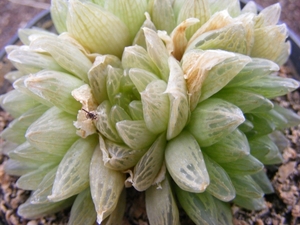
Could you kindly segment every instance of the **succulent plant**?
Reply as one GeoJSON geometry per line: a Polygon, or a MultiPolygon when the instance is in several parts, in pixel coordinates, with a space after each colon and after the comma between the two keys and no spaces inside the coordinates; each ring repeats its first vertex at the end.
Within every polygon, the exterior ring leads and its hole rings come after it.
{"type": "Polygon", "coordinates": [[[6,46],[8,57],[17,70],[6,75],[15,89],[1,96],[1,106],[16,119],[0,134],[6,141],[2,151],[10,157],[4,167],[8,174],[20,176],[17,182],[19,188],[32,191],[30,198],[18,208],[18,213],[25,218],[36,218],[72,206],[69,224],[120,224],[125,208],[125,188],[132,187],[139,191],[145,191],[147,214],[151,225],[180,224],[178,206],[182,207],[196,224],[232,224],[230,202],[251,210],[259,210],[265,207],[263,193],[270,193],[274,190],[264,170],[264,165],[282,163],[282,144],[286,141],[280,130],[300,123],[300,116],[269,100],[288,93],[298,88],[299,83],[293,79],[278,77],[279,67],[289,58],[290,44],[287,40],[287,27],[283,24],[277,25],[281,9],[279,4],[272,5],[258,14],[254,2],[249,2],[242,10],[237,0],[52,0],[51,12],[53,21],[59,34],[37,29],[19,29],[19,37],[24,46],[6,46]]]}

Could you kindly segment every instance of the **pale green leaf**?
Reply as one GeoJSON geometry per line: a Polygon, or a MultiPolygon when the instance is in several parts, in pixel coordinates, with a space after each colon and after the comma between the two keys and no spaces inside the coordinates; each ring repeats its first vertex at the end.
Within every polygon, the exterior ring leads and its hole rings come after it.
{"type": "Polygon", "coordinates": [[[119,135],[116,129],[115,124],[113,124],[110,118],[111,105],[109,101],[108,100],[104,100],[97,108],[97,112],[96,110],[97,116],[97,120],[95,121],[95,125],[98,131],[107,138],[113,141],[120,143],[122,142],[122,140],[119,135]]]}
{"type": "MultiPolygon", "coordinates": [[[[86,82],[88,82],[87,73],[92,65],[92,63],[78,47],[69,41],[61,38],[48,36],[42,36],[33,40],[30,45],[30,49],[37,51],[46,52],[51,55],[56,62],[63,68],[76,76],[86,82]]],[[[51,68],[46,68],[49,69],[51,68]]]]}
{"type": "Polygon", "coordinates": [[[187,127],[190,132],[194,135],[198,142],[200,146],[206,147],[211,145],[217,142],[228,135],[237,128],[240,124],[244,122],[245,118],[242,112],[239,108],[232,104],[223,100],[211,98],[207,100],[202,102],[201,102],[193,112],[189,123],[187,127]]]}
{"type": "Polygon", "coordinates": [[[49,201],[48,197],[51,193],[53,185],[53,184],[57,170],[57,166],[56,166],[50,170],[49,169],[47,173],[44,177],[36,190],[32,192],[32,194],[30,198],[31,199],[30,203],[33,204],[43,204],[51,202],[52,201],[49,201]]]}
{"type": "Polygon", "coordinates": [[[197,193],[188,192],[183,190],[178,187],[176,187],[176,191],[177,197],[182,207],[187,214],[193,222],[197,225],[204,225],[202,224],[209,225],[207,224],[214,225],[218,225],[218,217],[219,211],[218,213],[215,201],[211,195],[206,192],[195,194],[197,193]]]}
{"type": "Polygon", "coordinates": [[[249,155],[242,158],[232,162],[226,163],[220,163],[220,164],[226,171],[229,175],[248,175],[256,173],[260,171],[264,168],[264,165],[252,155],[249,155]]]}
{"type": "Polygon", "coordinates": [[[246,197],[251,198],[259,198],[263,197],[264,193],[258,184],[254,181],[250,175],[242,175],[240,176],[230,176],[232,183],[234,186],[237,195],[246,197]]]}
{"type": "Polygon", "coordinates": [[[284,95],[295,90],[299,87],[299,82],[293,79],[274,76],[265,76],[248,83],[241,86],[244,90],[247,90],[263,96],[267,98],[273,98],[284,95]]]}
{"type": "Polygon", "coordinates": [[[197,193],[204,192],[209,184],[209,176],[200,147],[195,138],[188,132],[184,131],[176,137],[168,142],[166,147],[165,154],[165,160],[167,168],[171,176],[177,185],[183,190],[197,193]]]}
{"type": "Polygon", "coordinates": [[[167,50],[163,42],[159,37],[156,32],[148,28],[143,28],[143,30],[145,35],[145,39],[147,48],[147,51],[150,57],[158,69],[160,73],[159,76],[165,81],[167,81],[169,76],[169,72],[168,59],[169,55],[167,50]]]}
{"type": "Polygon", "coordinates": [[[209,174],[210,181],[209,185],[206,190],[208,193],[217,198],[223,201],[227,202],[233,200],[235,197],[235,188],[228,175],[224,170],[223,168],[210,158],[204,153],[203,154],[203,155],[205,162],[206,167],[209,174]]]}
{"type": "Polygon", "coordinates": [[[152,18],[153,22],[158,30],[164,30],[168,32],[170,34],[175,27],[176,26],[175,15],[172,6],[172,1],[170,0],[155,0],[153,1],[152,10],[152,18]]]}
{"type": "Polygon", "coordinates": [[[138,91],[141,92],[145,90],[148,84],[152,82],[152,81],[159,80],[159,79],[156,75],[151,72],[149,72],[143,69],[135,68],[133,68],[129,70],[129,76],[138,91]]]}
{"type": "Polygon", "coordinates": [[[135,68],[141,69],[155,74],[159,74],[159,72],[156,66],[145,49],[143,47],[136,45],[132,46],[129,46],[124,49],[124,52],[122,56],[122,65],[124,69],[135,68]]]}
{"type": "Polygon", "coordinates": [[[140,120],[131,121],[125,120],[126,121],[121,121],[116,124],[116,127],[119,134],[122,139],[125,143],[126,144],[133,149],[141,149],[149,147],[153,142],[156,138],[156,134],[154,134],[150,131],[148,129],[144,121],[140,120]]]}
{"type": "Polygon", "coordinates": [[[39,103],[28,95],[24,94],[17,90],[12,90],[0,96],[0,104],[3,109],[11,114],[15,118],[20,116],[25,112],[32,108],[37,106],[39,103]]]}
{"type": "Polygon", "coordinates": [[[233,202],[239,206],[244,208],[248,210],[254,210],[256,211],[264,209],[267,207],[265,201],[263,197],[259,198],[250,198],[237,195],[233,202]]]}
{"type": "Polygon", "coordinates": [[[18,179],[16,183],[17,187],[26,190],[37,190],[39,185],[42,181],[48,172],[57,165],[49,164],[49,163],[41,166],[37,169],[33,171],[23,175],[18,179]]]}
{"type": "Polygon", "coordinates": [[[168,95],[165,92],[167,85],[163,80],[156,80],[147,85],[146,89],[141,93],[141,99],[143,106],[143,110],[144,120],[148,129],[153,133],[158,134],[166,130],[168,125],[170,110],[170,104],[168,95]]]}
{"type": "Polygon", "coordinates": [[[166,144],[166,140],[165,133],[162,133],[151,146],[148,151],[144,154],[136,164],[134,168],[132,181],[132,185],[136,190],[140,191],[144,191],[146,190],[152,185],[162,166],[164,158],[164,152],[166,144]]]}
{"type": "Polygon", "coordinates": [[[33,51],[29,48],[20,47],[19,49],[15,49],[9,53],[8,58],[17,69],[25,75],[38,72],[40,70],[44,69],[55,70],[64,72],[65,71],[51,56],[33,51]]]}
{"type": "Polygon", "coordinates": [[[35,219],[58,212],[72,205],[73,204],[74,198],[70,198],[66,200],[54,203],[53,202],[49,202],[42,204],[31,204],[31,198],[29,198],[26,202],[19,206],[17,213],[24,218],[31,219],[35,219]]]}
{"type": "Polygon", "coordinates": [[[99,137],[100,148],[102,152],[104,165],[108,168],[115,170],[124,171],[134,166],[145,152],[147,151],[147,148],[143,149],[133,149],[123,144],[118,144],[111,141],[107,139],[104,139],[100,134],[99,137]]]}
{"type": "Polygon", "coordinates": [[[189,99],[188,96],[186,83],[183,72],[177,60],[172,57],[170,57],[168,61],[170,69],[170,74],[167,87],[166,93],[168,93],[170,102],[170,112],[167,133],[167,139],[169,140],[177,136],[182,130],[185,127],[190,115],[189,99]]]}
{"type": "Polygon", "coordinates": [[[100,225],[103,220],[109,216],[117,207],[118,201],[122,191],[124,188],[125,174],[118,171],[112,170],[108,168],[104,165],[102,153],[100,149],[95,149],[94,153],[91,160],[89,173],[90,175],[90,182],[91,194],[95,207],[97,214],[97,221],[100,225]]]}
{"type": "Polygon", "coordinates": [[[68,198],[79,193],[88,187],[89,183],[89,168],[91,159],[94,151],[97,144],[97,139],[95,134],[94,136],[90,136],[84,139],[80,139],[75,142],[66,153],[63,158],[58,167],[53,185],[52,194],[47,198],[52,201],[60,201],[68,198]]]}
{"type": "Polygon", "coordinates": [[[25,135],[28,142],[34,147],[41,151],[47,152],[47,153],[59,156],[63,156],[68,149],[78,137],[76,134],[76,129],[73,125],[73,121],[77,118],[62,111],[55,107],[48,110],[38,119],[29,127],[25,135]]]}
{"type": "Polygon", "coordinates": [[[43,105],[39,105],[35,107],[30,109],[19,117],[9,123],[9,125],[1,132],[0,136],[4,139],[15,143],[20,144],[26,141],[25,134],[29,126],[41,116],[44,112],[48,110],[48,107],[47,107],[43,105]]]}
{"type": "Polygon", "coordinates": [[[131,116],[133,120],[143,120],[143,110],[142,106],[143,108],[141,101],[133,100],[135,101],[130,102],[129,107],[130,116],[131,116]]]}
{"type": "Polygon", "coordinates": [[[102,225],[122,225],[123,223],[123,216],[125,212],[126,206],[126,191],[124,188],[119,198],[118,203],[116,207],[113,211],[101,224],[102,225]]]}
{"type": "Polygon", "coordinates": [[[274,189],[273,186],[266,173],[264,170],[263,170],[251,175],[252,179],[256,182],[265,194],[269,194],[274,193],[274,189]]]}
{"type": "Polygon", "coordinates": [[[111,55],[100,55],[102,56],[97,56],[93,64],[88,73],[88,77],[92,92],[99,105],[100,104],[104,101],[108,99],[106,88],[106,84],[107,70],[108,65],[110,65],[114,67],[119,67],[121,64],[120,60],[115,56],[111,55]]]}
{"type": "Polygon", "coordinates": [[[83,83],[82,81],[68,74],[60,72],[47,70],[44,70],[29,76],[25,78],[24,83],[27,88],[33,93],[39,97],[43,98],[44,100],[71,114],[76,115],[81,106],[81,104],[75,100],[71,94],[72,90],[81,86],[83,83]]]}
{"type": "Polygon", "coordinates": [[[60,33],[67,31],[66,22],[67,15],[68,9],[68,1],[66,0],[52,0],[51,3],[50,11],[51,13],[51,18],[55,26],[56,30],[60,33]]]}
{"type": "Polygon", "coordinates": [[[147,6],[147,0],[111,0],[109,1],[105,1],[105,3],[104,7],[107,11],[111,12],[119,18],[127,27],[129,31],[130,36],[130,40],[134,40],[133,39],[143,23],[145,18],[144,14],[146,10],[147,6]]]}
{"type": "Polygon", "coordinates": [[[206,154],[217,162],[219,163],[226,162],[231,162],[243,157],[249,155],[250,151],[250,149],[249,144],[246,135],[238,129],[237,129],[233,131],[216,143],[210,146],[206,147],[202,149],[206,154]]]}
{"type": "Polygon", "coordinates": [[[214,97],[223,99],[239,107],[243,112],[243,113],[252,112],[253,110],[256,112],[259,110],[266,111],[270,110],[273,108],[273,104],[271,101],[264,97],[253,92],[241,89],[242,88],[225,88],[220,91],[214,95],[214,97]]]}
{"type": "Polygon", "coordinates": [[[172,192],[172,189],[169,177],[167,177],[161,184],[161,188],[157,188],[156,186],[149,187],[146,191],[146,209],[148,218],[151,225],[160,225],[164,224],[173,225],[180,225],[179,217],[179,213],[174,195],[172,192]]]}
{"type": "Polygon", "coordinates": [[[112,13],[105,10],[101,7],[97,5],[90,2],[82,2],[78,0],[69,0],[69,11],[66,23],[68,32],[86,48],[92,52],[96,52],[102,54],[111,54],[119,57],[121,56],[125,46],[128,46],[130,43],[130,33],[128,28],[123,21],[112,13]]]}
{"type": "Polygon", "coordinates": [[[93,202],[91,196],[90,188],[85,189],[85,190],[78,194],[72,206],[68,223],[68,225],[94,225],[96,220],[96,213],[93,202]]]}

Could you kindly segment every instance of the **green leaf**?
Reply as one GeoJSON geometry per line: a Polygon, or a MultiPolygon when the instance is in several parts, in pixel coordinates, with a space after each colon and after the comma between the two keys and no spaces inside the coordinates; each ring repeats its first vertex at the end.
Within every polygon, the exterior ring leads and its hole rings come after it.
{"type": "Polygon", "coordinates": [[[81,104],[75,100],[71,94],[72,90],[81,86],[83,82],[77,78],[68,74],[60,72],[47,70],[44,70],[34,74],[26,77],[24,81],[25,86],[35,95],[45,100],[49,103],[71,114],[76,115],[81,106],[81,104]]]}
{"type": "Polygon", "coordinates": [[[166,177],[161,184],[161,188],[159,190],[156,186],[152,186],[146,190],[146,209],[148,218],[151,225],[159,225],[163,224],[174,225],[180,225],[179,218],[179,212],[177,207],[175,198],[172,192],[172,189],[169,177],[166,177]]]}
{"type": "Polygon", "coordinates": [[[283,162],[283,158],[278,148],[274,142],[272,141],[270,137],[266,136],[262,136],[257,138],[252,139],[249,141],[251,152],[251,154],[263,163],[267,165],[274,164],[278,164],[283,162]]]}
{"type": "Polygon", "coordinates": [[[153,22],[158,30],[164,30],[168,32],[169,35],[175,27],[176,26],[175,15],[172,6],[172,1],[168,0],[154,0],[154,2],[152,6],[152,18],[153,22]]]}
{"type": "Polygon", "coordinates": [[[76,129],[73,125],[73,123],[76,119],[75,117],[55,107],[52,107],[43,114],[43,115],[30,125],[25,135],[27,140],[31,145],[39,150],[50,154],[59,156],[63,156],[68,149],[78,138],[76,134],[76,129]]]}
{"type": "Polygon", "coordinates": [[[153,81],[147,85],[146,89],[141,93],[141,99],[143,106],[143,110],[144,120],[148,129],[153,133],[158,134],[166,130],[168,125],[169,117],[170,105],[168,96],[165,92],[167,85],[164,81],[160,80],[156,80],[158,81],[153,81]]]}
{"type": "Polygon", "coordinates": [[[175,138],[169,141],[167,144],[165,152],[165,160],[167,168],[171,176],[177,185],[183,190],[197,193],[204,192],[209,184],[209,176],[201,150],[195,138],[187,131],[183,131],[175,138]]]}
{"type": "Polygon", "coordinates": [[[84,139],[80,139],[74,143],[66,153],[63,158],[58,167],[53,185],[52,192],[53,193],[47,198],[52,201],[60,201],[68,198],[79,193],[88,187],[89,183],[89,169],[91,158],[97,144],[97,139],[95,135],[94,136],[90,136],[84,139]]]}
{"type": "Polygon", "coordinates": [[[46,152],[41,151],[37,149],[32,146],[26,141],[20,145],[12,151],[10,153],[9,151],[9,156],[12,160],[13,159],[22,161],[22,159],[27,159],[31,160],[31,159],[40,161],[42,163],[59,163],[62,157],[55,155],[50,154],[46,152]]]}
{"type": "Polygon", "coordinates": [[[53,202],[49,202],[41,204],[32,204],[31,202],[31,198],[29,198],[26,202],[19,206],[17,213],[24,218],[29,219],[35,219],[48,215],[58,212],[68,207],[73,204],[74,198],[70,198],[66,200],[54,203],[53,202]]]}
{"type": "Polygon", "coordinates": [[[57,37],[57,34],[54,33],[50,31],[43,29],[41,29],[36,27],[32,27],[34,28],[22,28],[18,29],[18,36],[20,40],[21,40],[24,45],[30,45],[30,44],[35,38],[33,37],[42,36],[48,36],[57,37]]]}
{"type": "Polygon", "coordinates": [[[168,61],[170,69],[170,73],[167,88],[165,93],[168,93],[170,102],[170,112],[168,124],[167,135],[167,141],[177,136],[183,129],[185,127],[190,115],[190,110],[189,101],[187,93],[188,92],[185,79],[184,74],[177,60],[172,57],[170,57],[168,61]]]}
{"type": "Polygon", "coordinates": [[[214,200],[212,196],[206,192],[197,194],[189,192],[183,190],[178,187],[176,187],[176,191],[177,197],[182,207],[187,214],[193,222],[197,225],[209,224],[213,225],[217,225],[218,223],[218,213],[216,205],[214,200]]]}
{"type": "Polygon", "coordinates": [[[211,159],[205,154],[203,153],[205,164],[206,165],[210,180],[210,183],[206,190],[208,193],[217,198],[223,201],[227,202],[233,200],[235,196],[235,189],[228,175],[220,165],[219,165],[211,159]]]}
{"type": "Polygon", "coordinates": [[[130,45],[130,33],[128,28],[122,20],[112,13],[105,10],[101,7],[97,5],[90,2],[82,2],[78,0],[70,0],[69,3],[69,11],[66,23],[68,32],[86,48],[92,52],[96,52],[102,54],[111,54],[119,57],[121,56],[125,46],[130,45]]]}
{"type": "Polygon", "coordinates": [[[50,164],[49,163],[41,166],[37,169],[31,172],[27,173],[23,175],[18,179],[16,184],[18,188],[20,188],[26,190],[37,190],[39,185],[42,181],[48,172],[56,165],[50,164]]]}
{"type": "Polygon", "coordinates": [[[108,71],[108,66],[118,67],[122,66],[120,61],[116,56],[110,55],[99,55],[101,56],[97,56],[93,64],[88,73],[88,77],[89,81],[92,91],[93,95],[100,105],[103,101],[108,99],[106,87],[106,79],[108,71]]]}
{"type": "Polygon", "coordinates": [[[177,24],[178,24],[184,21],[189,18],[195,18],[199,19],[199,23],[196,24],[187,29],[187,38],[189,39],[198,29],[199,28],[208,21],[211,15],[211,14],[208,1],[202,0],[197,0],[195,1],[183,1],[177,16],[177,24]]]}
{"type": "Polygon", "coordinates": [[[23,158],[22,160],[18,160],[10,159],[6,161],[4,165],[4,172],[12,176],[21,176],[25,174],[29,173],[36,170],[37,169],[44,164],[43,163],[43,162],[38,161],[35,159],[29,159],[23,158]]]}
{"type": "Polygon", "coordinates": [[[96,220],[96,213],[93,202],[91,196],[90,188],[85,189],[85,190],[78,194],[72,206],[68,223],[68,225],[94,225],[96,220]]]}
{"type": "Polygon", "coordinates": [[[124,188],[119,198],[118,203],[116,207],[113,211],[101,224],[102,225],[122,225],[123,223],[123,216],[125,212],[126,204],[126,191],[124,188]]]}
{"type": "Polygon", "coordinates": [[[263,170],[251,175],[252,179],[256,182],[265,194],[269,194],[274,193],[274,189],[271,182],[270,181],[265,171],[263,170]]]}
{"type": "Polygon", "coordinates": [[[298,126],[296,125],[300,124],[300,116],[294,112],[292,110],[288,109],[282,107],[277,104],[274,104],[274,110],[286,119],[287,121],[286,127],[298,126]]]}
{"type": "Polygon", "coordinates": [[[253,92],[248,91],[238,88],[225,88],[220,91],[213,96],[213,97],[218,98],[220,98],[233,104],[240,108],[243,112],[244,113],[246,113],[254,110],[255,112],[258,111],[258,107],[261,111],[267,111],[272,109],[273,108],[273,104],[271,101],[264,97],[253,92]]]}
{"type": "Polygon", "coordinates": [[[0,104],[3,109],[11,114],[14,118],[21,116],[22,114],[30,109],[39,105],[39,102],[38,102],[29,96],[20,92],[21,91],[16,90],[12,90],[8,92],[7,93],[0,96],[0,104]]]}
{"type": "Polygon", "coordinates": [[[136,190],[140,191],[144,191],[148,189],[153,183],[153,182],[158,174],[163,164],[164,156],[164,152],[166,144],[166,140],[165,133],[162,133],[156,140],[147,151],[139,160],[136,164],[134,168],[132,181],[132,185],[136,190]]]}
{"type": "Polygon", "coordinates": [[[8,127],[7,127],[1,132],[0,136],[4,139],[15,143],[20,144],[26,141],[25,135],[26,131],[31,124],[35,121],[49,108],[43,105],[39,105],[35,107],[30,109],[19,117],[9,123],[8,127]]]}
{"type": "Polygon", "coordinates": [[[266,204],[264,199],[263,197],[259,198],[250,198],[237,195],[233,202],[241,207],[242,207],[249,210],[254,210],[256,211],[261,210],[266,208],[266,204]]]}
{"type": "Polygon", "coordinates": [[[58,167],[56,166],[50,170],[44,177],[41,182],[38,186],[37,190],[35,190],[32,194],[30,198],[31,199],[30,203],[33,204],[43,204],[51,202],[48,198],[48,197],[51,193],[53,185],[53,184],[57,170],[58,167]]]}
{"type": "Polygon", "coordinates": [[[249,138],[253,138],[268,134],[272,133],[275,129],[276,128],[275,124],[271,121],[263,117],[259,117],[254,114],[246,114],[246,118],[253,124],[254,128],[250,131],[246,133],[247,137],[249,138]]]}
{"type": "Polygon", "coordinates": [[[125,143],[126,144],[133,149],[141,149],[149,147],[153,142],[155,140],[157,135],[148,130],[144,121],[140,120],[131,121],[127,120],[123,121],[121,121],[116,124],[116,127],[119,134],[122,139],[125,143]]]}
{"type": "Polygon", "coordinates": [[[52,20],[58,33],[62,33],[66,31],[67,31],[66,22],[67,15],[68,9],[68,1],[66,0],[52,0],[50,9],[51,15],[52,20]]]}
{"type": "Polygon", "coordinates": [[[299,82],[293,79],[289,78],[285,78],[273,76],[265,76],[240,86],[245,90],[247,90],[263,96],[267,98],[273,98],[284,95],[295,90],[299,87],[299,82]]]}
{"type": "Polygon", "coordinates": [[[98,131],[107,138],[118,143],[122,143],[122,140],[119,135],[116,129],[115,124],[112,123],[110,116],[111,109],[111,105],[109,101],[108,100],[104,100],[97,108],[97,118],[98,118],[95,123],[95,125],[98,131]]]}
{"type": "Polygon", "coordinates": [[[230,162],[235,161],[246,156],[250,154],[250,149],[247,138],[239,129],[236,129],[225,137],[216,143],[210,146],[206,147],[202,149],[208,156],[217,162],[220,163],[230,162]]]}
{"type": "Polygon", "coordinates": [[[120,121],[125,120],[132,120],[132,119],[124,109],[118,105],[113,105],[115,106],[112,106],[110,113],[110,119],[113,124],[115,124],[120,121]]]}
{"type": "Polygon", "coordinates": [[[263,197],[264,193],[258,184],[254,181],[250,175],[244,175],[242,176],[230,176],[232,183],[234,186],[237,195],[246,197],[251,198],[259,198],[263,197]]]}
{"type": "Polygon", "coordinates": [[[211,98],[197,105],[197,108],[193,112],[190,119],[187,129],[194,135],[198,142],[200,146],[206,147],[211,145],[217,142],[228,135],[244,122],[245,118],[242,112],[239,108],[232,104],[223,100],[211,98]]]}
{"type": "Polygon", "coordinates": [[[218,199],[214,198],[215,204],[217,208],[218,214],[217,213],[218,224],[223,225],[233,225],[233,218],[231,209],[231,205],[230,203],[226,203],[218,199]]]}
{"type": "Polygon", "coordinates": [[[143,149],[133,149],[123,144],[118,144],[102,137],[100,134],[99,137],[100,148],[102,152],[104,165],[108,168],[115,170],[124,171],[134,166],[145,152],[147,151],[147,148],[143,149]]]}
{"type": "MultiPolygon", "coordinates": [[[[231,57],[224,60],[210,70],[206,78],[203,83],[203,85],[201,89],[201,95],[199,101],[200,102],[208,98],[219,91],[234,78],[245,66],[245,65],[251,61],[251,58],[247,56],[236,54],[235,55],[231,57]]],[[[219,55],[223,53],[219,50],[215,50],[219,51],[219,55]]],[[[216,55],[216,57],[221,57],[217,55],[216,55]]]]}
{"type": "Polygon", "coordinates": [[[26,48],[23,46],[19,48],[14,50],[9,53],[8,58],[17,69],[25,75],[32,73],[36,73],[41,70],[44,69],[62,71],[60,72],[65,72],[65,70],[55,61],[53,57],[45,54],[39,53],[29,48],[26,48]]]}
{"type": "Polygon", "coordinates": [[[270,60],[276,63],[280,66],[284,64],[287,60],[290,54],[290,49],[291,47],[290,42],[286,42],[287,34],[287,28],[285,24],[278,25],[273,25],[265,26],[258,28],[254,30],[255,39],[250,56],[260,58],[265,58],[270,60]],[[274,43],[276,43],[276,48],[274,48],[274,43]]]}
{"type": "Polygon", "coordinates": [[[159,78],[154,74],[143,69],[135,68],[133,68],[129,70],[129,76],[136,88],[139,92],[143,92],[146,88],[148,84],[152,82],[152,81],[159,80],[159,78]]]}
{"type": "Polygon", "coordinates": [[[97,214],[97,223],[101,224],[103,220],[109,216],[113,212],[117,206],[119,198],[124,187],[125,175],[121,172],[109,169],[110,168],[105,167],[101,150],[96,148],[93,155],[91,160],[89,173],[90,177],[90,182],[91,194],[95,207],[97,214]]]}
{"type": "Polygon", "coordinates": [[[279,66],[275,63],[270,60],[259,58],[250,58],[253,60],[248,63],[245,66],[226,86],[227,87],[236,87],[241,86],[260,78],[270,75],[270,74],[279,70],[279,66]]]}
{"type": "Polygon", "coordinates": [[[131,116],[133,120],[142,120],[144,119],[143,114],[142,102],[137,100],[133,100],[135,101],[130,102],[129,107],[130,116],[131,116]]]}
{"type": "MultiPolygon", "coordinates": [[[[30,45],[30,49],[32,49],[36,51],[45,52],[51,55],[56,62],[63,68],[73,74],[77,77],[86,82],[88,82],[87,74],[92,65],[92,63],[82,51],[75,45],[69,41],[58,37],[54,37],[47,35],[48,36],[43,36],[36,38],[32,41],[30,45]]],[[[51,70],[51,67],[46,69],[51,70]]]]}
{"type": "Polygon", "coordinates": [[[134,68],[149,72],[155,74],[159,74],[158,68],[156,66],[150,57],[147,51],[142,47],[138,45],[133,45],[135,46],[131,46],[125,47],[122,57],[122,65],[124,69],[134,68]]]}
{"type": "Polygon", "coordinates": [[[107,68],[106,87],[107,94],[108,98],[112,104],[115,104],[114,99],[116,94],[117,95],[120,91],[120,84],[123,74],[123,70],[118,68],[115,68],[111,66],[108,66],[107,68]]]}
{"type": "Polygon", "coordinates": [[[159,37],[156,32],[150,29],[145,27],[143,30],[144,32],[147,49],[147,51],[150,57],[158,69],[160,73],[160,77],[165,81],[167,81],[169,76],[169,72],[168,59],[169,55],[167,50],[163,42],[159,37]]]}
{"type": "Polygon", "coordinates": [[[260,171],[264,168],[264,165],[252,155],[247,155],[249,156],[246,156],[233,162],[225,163],[220,163],[220,164],[226,171],[229,175],[248,175],[256,173],[260,171]]]}
{"type": "Polygon", "coordinates": [[[144,14],[146,10],[147,6],[147,0],[112,0],[108,1],[105,1],[105,5],[104,6],[107,11],[111,12],[115,15],[121,19],[121,20],[128,28],[130,36],[130,39],[133,40],[133,39],[143,23],[145,18],[144,14]]]}
{"type": "Polygon", "coordinates": [[[244,26],[244,25],[239,22],[237,22],[229,25],[220,29],[206,32],[201,35],[191,43],[190,42],[189,48],[193,47],[194,48],[202,49],[203,50],[214,49],[218,49],[227,51],[234,52],[246,55],[247,53],[247,43],[246,36],[247,32],[244,26]]]}

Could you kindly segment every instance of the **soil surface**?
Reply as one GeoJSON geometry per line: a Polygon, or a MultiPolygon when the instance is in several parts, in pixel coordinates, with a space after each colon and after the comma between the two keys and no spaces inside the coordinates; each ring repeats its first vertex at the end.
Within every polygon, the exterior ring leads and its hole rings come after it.
{"type": "MultiPolygon", "coordinates": [[[[275,190],[275,194],[265,196],[267,206],[265,210],[258,212],[243,210],[235,206],[232,207],[235,225],[242,225],[255,224],[259,225],[300,224],[300,195],[300,126],[285,131],[285,135],[289,138],[290,142],[289,147],[285,149],[283,154],[285,161],[282,165],[268,167],[268,175],[272,181],[275,190]]],[[[17,178],[6,175],[3,171],[2,162],[6,160],[6,156],[0,156],[0,225],[4,224],[15,225],[23,225],[67,224],[69,212],[68,210],[37,220],[28,221],[21,218],[16,214],[16,209],[28,196],[29,192],[17,189],[15,183],[17,178]]],[[[0,49],[2,49],[16,33],[19,27],[25,27],[28,21],[45,9],[49,7],[50,0],[10,0],[0,0],[0,49]]],[[[127,198],[128,203],[123,225],[144,225],[148,224],[147,218],[145,213],[144,198],[143,193],[138,194],[132,189],[128,189],[127,198]]],[[[300,35],[300,0],[258,0],[254,1],[260,4],[264,7],[279,2],[282,7],[282,13],[281,20],[285,22],[296,34],[300,35]]],[[[282,105],[292,109],[300,114],[300,101],[299,92],[295,92],[284,97],[276,99],[282,105]]],[[[5,58],[0,62],[0,94],[5,93],[11,88],[3,78],[4,75],[13,68],[5,58]]],[[[0,109],[0,132],[12,120],[11,116],[0,109]]],[[[281,76],[294,76],[295,72],[289,67],[283,67],[281,70],[281,76]]],[[[183,225],[193,224],[184,214],[181,216],[183,225]]]]}

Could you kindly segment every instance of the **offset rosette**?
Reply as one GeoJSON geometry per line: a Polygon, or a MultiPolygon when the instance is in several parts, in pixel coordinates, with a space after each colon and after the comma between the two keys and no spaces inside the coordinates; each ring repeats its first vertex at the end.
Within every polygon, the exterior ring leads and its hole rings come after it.
{"type": "Polygon", "coordinates": [[[51,14],[59,35],[45,31],[30,29],[19,30],[19,34],[24,46],[7,46],[8,57],[18,70],[5,75],[13,84],[15,89],[0,97],[1,106],[16,118],[0,135],[6,141],[2,151],[10,157],[5,166],[6,172],[20,177],[17,183],[18,187],[32,191],[31,197],[19,207],[18,213],[25,218],[36,218],[72,206],[69,224],[121,224],[126,204],[126,187],[134,187],[137,191],[146,191],[146,207],[150,224],[180,224],[178,203],[196,224],[233,224],[229,201],[251,210],[264,209],[263,195],[274,190],[263,169],[265,165],[282,163],[282,147],[287,141],[279,131],[283,129],[300,123],[300,116],[270,101],[275,97],[284,95],[298,88],[299,83],[292,79],[279,77],[276,73],[289,56],[290,46],[286,39],[286,25],[277,25],[281,7],[277,4],[269,7],[258,14],[254,3],[249,3],[241,10],[238,0],[219,1],[119,0],[86,1],[82,0],[52,0],[51,14]]]}

